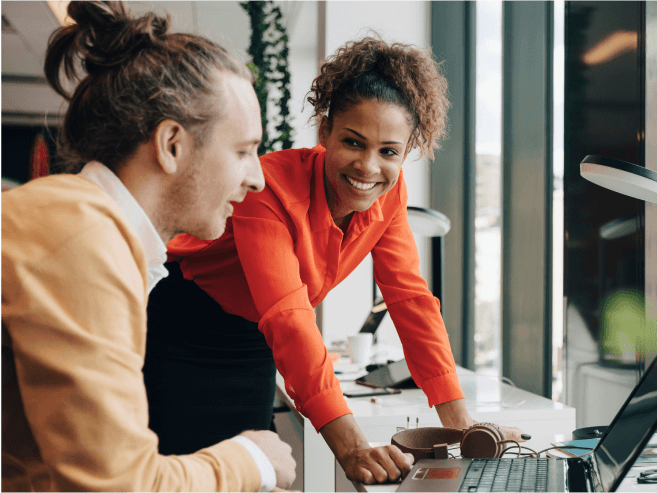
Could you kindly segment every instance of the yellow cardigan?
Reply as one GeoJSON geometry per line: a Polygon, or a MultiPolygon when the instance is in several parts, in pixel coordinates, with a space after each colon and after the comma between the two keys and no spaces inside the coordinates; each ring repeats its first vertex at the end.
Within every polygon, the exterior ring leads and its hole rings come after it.
{"type": "Polygon", "coordinates": [[[179,491],[258,491],[261,479],[255,461],[241,444],[228,440],[188,456],[163,456],[158,453],[158,438],[148,427],[147,399],[142,374],[146,339],[147,269],[143,245],[127,223],[117,204],[95,184],[75,174],[41,178],[2,194],[2,490],[179,491]]]}

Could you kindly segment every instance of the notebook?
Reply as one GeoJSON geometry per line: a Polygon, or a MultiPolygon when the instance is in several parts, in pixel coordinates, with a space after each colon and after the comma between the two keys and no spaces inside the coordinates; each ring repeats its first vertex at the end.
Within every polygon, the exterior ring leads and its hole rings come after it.
{"type": "MultiPolygon", "coordinates": [[[[555,442],[551,444],[559,448],[555,451],[560,451],[571,457],[578,456],[587,452],[583,448],[593,449],[599,442],[601,438],[593,438],[591,439],[584,439],[561,442],[555,442]],[[575,447],[582,447],[580,448],[573,448],[575,447]]],[[[657,434],[655,434],[639,457],[637,458],[636,463],[657,463],[657,434]]]]}
{"type": "Polygon", "coordinates": [[[582,458],[500,459],[424,459],[417,462],[397,490],[403,492],[439,491],[559,491],[616,491],[625,476],[647,446],[657,431],[657,358],[655,358],[595,447],[592,453],[582,458]]]}

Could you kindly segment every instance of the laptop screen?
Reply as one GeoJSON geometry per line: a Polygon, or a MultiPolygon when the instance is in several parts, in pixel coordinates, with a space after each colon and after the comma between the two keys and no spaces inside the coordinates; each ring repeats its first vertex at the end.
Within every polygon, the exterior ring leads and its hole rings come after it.
{"type": "Polygon", "coordinates": [[[657,425],[657,359],[656,357],[617,415],[594,451],[594,457],[600,473],[600,480],[605,491],[617,488],[621,473],[628,470],[646,445],[656,431],[657,425]]]}

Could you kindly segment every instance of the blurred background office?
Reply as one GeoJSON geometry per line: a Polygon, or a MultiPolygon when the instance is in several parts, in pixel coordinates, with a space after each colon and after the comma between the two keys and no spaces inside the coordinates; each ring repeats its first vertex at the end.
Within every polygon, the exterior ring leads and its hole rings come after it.
{"type": "MultiPolygon", "coordinates": [[[[411,155],[404,166],[410,205],[434,208],[450,217],[452,227],[445,239],[443,314],[457,364],[496,377],[509,377],[520,387],[577,408],[578,427],[609,423],[657,351],[657,207],[600,188],[580,178],[579,163],[587,154],[602,154],[657,170],[657,2],[505,2],[493,0],[470,2],[343,2],[339,1],[263,2],[128,2],[134,12],[170,12],[175,30],[200,33],[260,65],[267,120],[266,150],[317,145],[316,130],[307,122],[311,110],[303,99],[323,60],[348,40],[366,36],[371,28],[387,40],[432,47],[448,78],[452,103],[449,138],[432,162],[411,155]]],[[[65,2],[3,1],[2,7],[2,188],[57,171],[54,137],[65,103],[46,84],[42,67],[48,36],[65,18],[65,2]]],[[[377,294],[369,258],[317,308],[319,326],[328,347],[359,331],[377,294]]],[[[427,238],[417,238],[424,276],[432,287],[433,253],[427,238]]],[[[401,347],[389,317],[378,331],[379,344],[401,347]]]]}

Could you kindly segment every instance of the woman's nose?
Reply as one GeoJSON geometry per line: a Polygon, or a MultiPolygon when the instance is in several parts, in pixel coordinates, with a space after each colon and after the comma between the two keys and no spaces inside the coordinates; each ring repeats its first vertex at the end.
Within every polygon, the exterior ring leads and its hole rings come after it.
{"type": "Polygon", "coordinates": [[[361,173],[361,175],[365,177],[373,175],[378,173],[379,169],[377,161],[377,156],[373,153],[368,152],[360,157],[354,164],[354,168],[361,173]]]}

